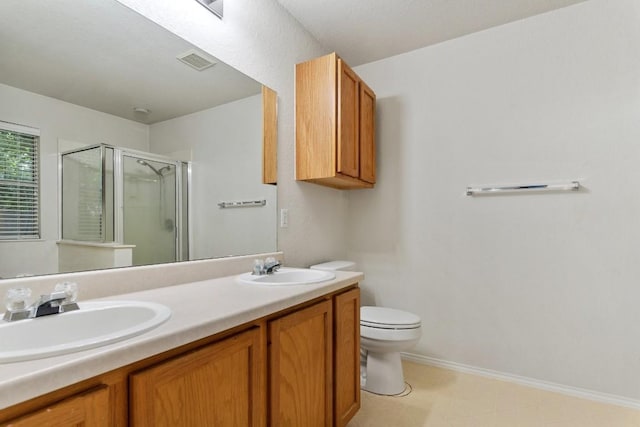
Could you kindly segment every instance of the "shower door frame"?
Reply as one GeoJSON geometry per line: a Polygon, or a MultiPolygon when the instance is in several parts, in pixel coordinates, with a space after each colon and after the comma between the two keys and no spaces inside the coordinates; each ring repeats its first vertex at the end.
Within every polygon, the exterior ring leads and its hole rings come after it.
{"type": "MultiPolygon", "coordinates": [[[[99,147],[101,171],[101,207],[103,218],[106,211],[106,194],[105,190],[106,180],[105,172],[106,164],[106,148],[108,147],[115,148],[105,144],[94,144],[73,149],[58,153],[58,202],[58,232],[59,240],[64,240],[63,229],[63,181],[64,170],[63,165],[64,155],[72,154],[95,149],[99,147]]],[[[103,224],[101,235],[101,243],[107,242],[106,235],[106,228],[103,224]]],[[[115,229],[114,232],[114,243],[115,239],[115,229]]]]}

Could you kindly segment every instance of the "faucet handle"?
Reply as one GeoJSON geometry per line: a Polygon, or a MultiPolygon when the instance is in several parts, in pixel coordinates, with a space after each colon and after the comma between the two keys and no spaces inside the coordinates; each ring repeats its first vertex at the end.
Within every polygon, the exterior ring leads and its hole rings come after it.
{"type": "Polygon", "coordinates": [[[254,259],[253,273],[251,274],[256,275],[261,275],[264,269],[264,261],[261,259],[254,259]]]}
{"type": "Polygon", "coordinates": [[[30,299],[32,292],[30,288],[11,288],[6,292],[5,299],[5,306],[8,311],[24,310],[27,308],[29,299],[30,299]]]}
{"type": "Polygon", "coordinates": [[[5,299],[5,305],[7,310],[4,314],[3,319],[5,321],[9,321],[25,319],[29,318],[31,313],[31,308],[28,304],[32,292],[30,288],[11,288],[6,292],[5,299]]]}
{"type": "Polygon", "coordinates": [[[69,282],[62,282],[64,283],[59,283],[55,285],[54,291],[59,292],[64,292],[66,296],[64,303],[72,303],[76,302],[78,294],[78,287],[77,283],[69,282]]]}

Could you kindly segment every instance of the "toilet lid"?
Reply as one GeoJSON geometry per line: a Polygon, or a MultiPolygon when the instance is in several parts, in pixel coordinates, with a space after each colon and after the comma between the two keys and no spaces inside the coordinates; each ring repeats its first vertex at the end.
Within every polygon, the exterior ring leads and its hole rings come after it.
{"type": "Polygon", "coordinates": [[[360,312],[360,324],[364,326],[387,329],[408,329],[420,327],[421,321],[417,315],[405,311],[382,307],[362,306],[360,312]]]}

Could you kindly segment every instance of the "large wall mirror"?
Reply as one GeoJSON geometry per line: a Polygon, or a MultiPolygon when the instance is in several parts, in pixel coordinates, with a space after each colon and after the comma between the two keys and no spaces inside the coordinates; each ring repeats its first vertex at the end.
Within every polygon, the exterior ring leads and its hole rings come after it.
{"type": "Polygon", "coordinates": [[[133,265],[140,265],[276,251],[276,186],[263,183],[263,86],[114,0],[64,0],[53,2],[6,0],[0,1],[0,216],[0,278],[6,278],[133,265]]]}

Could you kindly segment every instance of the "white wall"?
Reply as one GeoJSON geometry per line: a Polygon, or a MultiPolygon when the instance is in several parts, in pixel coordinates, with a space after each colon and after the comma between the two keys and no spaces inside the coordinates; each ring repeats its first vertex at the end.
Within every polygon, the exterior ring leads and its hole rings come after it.
{"type": "Polygon", "coordinates": [[[276,250],[276,186],[262,184],[262,94],[247,98],[185,116],[150,125],[150,148],[155,153],[166,154],[181,150],[191,151],[194,161],[192,165],[191,224],[193,230],[197,230],[192,236],[190,259],[194,259],[267,252],[276,250]],[[217,203],[224,201],[258,200],[267,199],[267,205],[263,207],[220,209],[217,203]]]}
{"type": "Polygon", "coordinates": [[[640,177],[640,5],[636,0],[594,0],[356,68],[378,95],[379,180],[374,191],[349,193],[349,256],[360,264],[366,275],[364,301],[409,310],[422,316],[424,335],[414,352],[422,355],[640,400],[639,277],[640,193],[635,189],[640,177]],[[467,185],[529,183],[578,179],[587,187],[578,193],[469,197],[463,195],[467,185]]]}
{"type": "Polygon", "coordinates": [[[306,183],[299,183],[294,180],[294,67],[296,63],[327,53],[275,0],[254,1],[250,0],[237,0],[225,2],[224,19],[220,20],[195,1],[174,2],[161,2],[150,0],[118,0],[228,64],[275,90],[278,94],[278,208],[288,208],[290,217],[288,229],[278,229],[278,249],[284,251],[287,264],[301,266],[332,258],[342,258],[346,253],[346,243],[344,237],[346,233],[347,193],[306,183]]]}
{"type": "Polygon", "coordinates": [[[148,151],[148,126],[54,99],[0,84],[0,121],[11,122],[40,129],[41,183],[41,241],[7,242],[0,241],[0,277],[12,277],[22,274],[42,274],[56,272],[58,267],[56,240],[58,239],[58,220],[57,159],[59,139],[88,144],[106,143],[148,151]]]}

